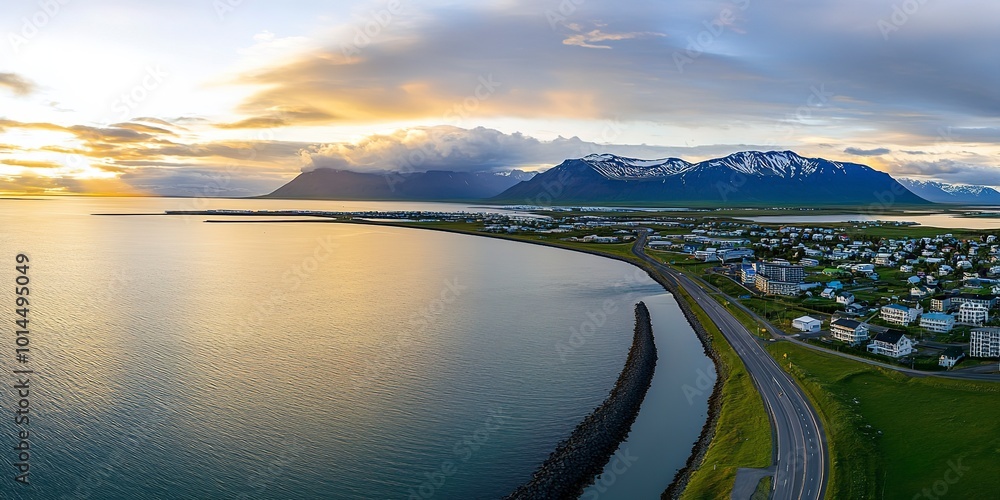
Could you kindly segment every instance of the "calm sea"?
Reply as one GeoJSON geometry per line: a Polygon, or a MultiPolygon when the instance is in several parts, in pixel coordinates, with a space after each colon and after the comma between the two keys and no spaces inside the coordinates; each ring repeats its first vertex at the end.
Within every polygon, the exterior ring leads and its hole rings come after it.
{"type": "Polygon", "coordinates": [[[205,224],[200,217],[143,216],[111,217],[90,214],[213,208],[403,209],[462,210],[449,205],[116,198],[63,198],[35,200],[0,200],[0,280],[7,283],[0,304],[4,327],[0,346],[0,498],[455,498],[497,498],[516,487],[608,392],[625,359],[632,335],[634,302],[649,301],[661,357],[653,387],[630,439],[636,460],[595,495],[604,498],[654,498],[683,463],[704,420],[706,394],[691,394],[709,363],[669,294],[631,266],[602,258],[538,246],[429,231],[329,224],[205,224]],[[21,251],[30,257],[29,362],[15,360],[15,256],[21,251]],[[30,424],[15,424],[15,368],[30,368],[30,424]],[[29,487],[16,483],[17,431],[30,430],[29,487]]]}

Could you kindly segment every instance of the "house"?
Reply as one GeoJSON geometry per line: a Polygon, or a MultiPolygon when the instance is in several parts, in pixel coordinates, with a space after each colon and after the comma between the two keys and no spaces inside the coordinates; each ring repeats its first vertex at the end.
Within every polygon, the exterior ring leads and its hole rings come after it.
{"type": "Polygon", "coordinates": [[[986,358],[993,358],[1000,357],[1000,328],[977,328],[970,331],[970,350],[969,354],[971,357],[986,358]]]}
{"type": "Polygon", "coordinates": [[[837,303],[844,305],[848,305],[854,302],[855,299],[853,294],[849,292],[844,292],[836,297],[837,303]]]}
{"type": "Polygon", "coordinates": [[[841,290],[843,289],[843,285],[840,281],[834,280],[836,281],[831,281],[827,283],[827,287],[830,288],[834,290],[841,290]]]}
{"type": "Polygon", "coordinates": [[[939,268],[938,272],[938,276],[942,277],[945,276],[949,275],[955,269],[950,266],[946,264],[942,264],[939,268]]]}
{"type": "Polygon", "coordinates": [[[805,275],[803,266],[794,266],[790,265],[786,262],[758,262],[756,266],[757,274],[762,275],[777,281],[799,283],[804,281],[805,275]]]}
{"type": "Polygon", "coordinates": [[[887,253],[877,253],[873,260],[873,264],[880,266],[894,266],[896,262],[894,262],[891,254],[887,253]]]}
{"type": "Polygon", "coordinates": [[[951,304],[959,306],[964,303],[978,303],[988,309],[991,308],[996,307],[997,303],[997,299],[995,296],[987,295],[982,295],[967,293],[961,293],[951,298],[951,304]]]}
{"type": "Polygon", "coordinates": [[[850,314],[855,314],[859,315],[863,314],[867,311],[867,307],[859,303],[855,302],[846,306],[845,311],[850,314]]]}
{"type": "Polygon", "coordinates": [[[980,325],[980,326],[989,319],[988,308],[979,303],[971,302],[964,302],[959,308],[958,317],[958,321],[965,324],[980,325]]]}
{"type": "Polygon", "coordinates": [[[889,329],[884,332],[877,333],[871,340],[867,347],[868,351],[877,354],[898,358],[911,354],[913,351],[913,342],[901,331],[893,329],[889,329]]]}
{"type": "Polygon", "coordinates": [[[934,291],[925,286],[920,285],[920,286],[911,287],[910,292],[911,297],[917,299],[921,299],[930,295],[934,291]]]}
{"type": "Polygon", "coordinates": [[[745,285],[751,286],[755,284],[756,271],[752,265],[748,264],[742,264],[740,268],[740,276],[741,282],[745,285]]]}
{"type": "Polygon", "coordinates": [[[920,283],[922,281],[920,277],[918,276],[912,276],[907,279],[908,283],[912,285],[916,285],[920,283]]]}
{"type": "Polygon", "coordinates": [[[946,368],[953,368],[957,362],[964,358],[965,354],[961,348],[962,347],[953,346],[945,349],[939,357],[939,366],[942,366],[946,368]]]}
{"type": "Polygon", "coordinates": [[[867,324],[855,320],[845,319],[838,319],[831,322],[831,335],[836,339],[853,345],[857,345],[868,339],[869,330],[867,324]]]}
{"type": "Polygon", "coordinates": [[[763,293],[771,295],[778,295],[795,296],[799,294],[801,290],[798,282],[794,282],[780,281],[758,273],[755,278],[755,287],[763,293]]]}
{"type": "Polygon", "coordinates": [[[908,265],[904,264],[905,265],[901,265],[899,269],[900,271],[905,273],[909,273],[913,272],[914,267],[912,265],[908,265]]]}
{"type": "Polygon", "coordinates": [[[821,297],[829,299],[831,299],[835,298],[836,294],[836,292],[831,288],[825,288],[821,294],[821,297]]]}
{"type": "Polygon", "coordinates": [[[822,325],[822,321],[808,316],[803,316],[795,319],[792,322],[792,327],[802,332],[816,332],[820,331],[822,325]]]}
{"type": "Polygon", "coordinates": [[[946,296],[938,296],[932,298],[930,303],[930,307],[931,311],[941,312],[945,312],[951,309],[951,298],[946,296]]]}
{"type": "Polygon", "coordinates": [[[890,304],[880,308],[880,318],[887,322],[904,326],[914,321],[923,311],[919,305],[915,308],[913,308],[898,304],[890,304]]]}
{"type": "Polygon", "coordinates": [[[819,265],[819,261],[817,259],[811,258],[802,258],[800,261],[800,265],[808,267],[814,267],[819,265]]]}
{"type": "Polygon", "coordinates": [[[860,273],[870,273],[874,272],[874,264],[856,264],[853,266],[853,270],[860,273]]]}
{"type": "Polygon", "coordinates": [[[929,331],[940,333],[945,333],[951,331],[955,323],[955,317],[952,315],[939,312],[925,313],[920,318],[919,326],[929,331]]]}

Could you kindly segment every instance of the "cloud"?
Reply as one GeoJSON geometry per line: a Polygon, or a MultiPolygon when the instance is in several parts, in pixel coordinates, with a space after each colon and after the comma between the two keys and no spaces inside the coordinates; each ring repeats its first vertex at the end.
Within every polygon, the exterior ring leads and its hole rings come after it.
{"type": "Polygon", "coordinates": [[[937,180],[949,183],[994,186],[1000,186],[1000,170],[996,166],[971,163],[952,159],[942,159],[931,161],[902,161],[890,166],[890,173],[895,176],[905,176],[937,180]]]}
{"type": "Polygon", "coordinates": [[[14,73],[6,73],[0,72],[0,87],[6,88],[18,96],[25,96],[34,93],[36,90],[36,85],[32,82],[14,73]]]}
{"type": "Polygon", "coordinates": [[[844,152],[851,155],[860,156],[879,156],[888,154],[892,151],[887,148],[864,149],[853,147],[849,147],[844,150],[844,152]]]}
{"type": "Polygon", "coordinates": [[[0,163],[7,165],[24,167],[29,168],[41,168],[46,169],[57,168],[61,168],[63,165],[57,163],[46,161],[21,160],[19,159],[0,159],[0,163]]]}
{"type": "Polygon", "coordinates": [[[222,129],[240,129],[275,128],[289,126],[307,125],[313,123],[322,123],[335,120],[336,116],[314,108],[301,107],[296,109],[280,109],[266,115],[257,116],[229,123],[218,123],[213,126],[222,129]]]}
{"type": "Polygon", "coordinates": [[[518,133],[507,134],[497,130],[480,127],[470,129],[441,125],[437,126],[400,129],[386,134],[374,134],[355,142],[340,142],[313,146],[302,150],[301,157],[306,171],[318,168],[328,168],[365,172],[446,170],[457,171],[482,171],[518,168],[536,169],[549,167],[569,158],[577,158],[596,153],[609,153],[642,158],[658,158],[672,156],[704,156],[720,155],[748,149],[767,149],[759,146],[737,145],[724,145],[697,147],[668,147],[641,145],[601,144],[584,141],[576,137],[544,141],[518,133]]]}
{"type": "Polygon", "coordinates": [[[562,44],[577,46],[586,48],[607,49],[611,49],[611,45],[597,45],[601,42],[626,40],[642,37],[649,37],[666,36],[662,33],[648,32],[616,33],[607,33],[603,32],[599,29],[594,29],[584,33],[577,33],[569,35],[563,40],[562,44]]]}

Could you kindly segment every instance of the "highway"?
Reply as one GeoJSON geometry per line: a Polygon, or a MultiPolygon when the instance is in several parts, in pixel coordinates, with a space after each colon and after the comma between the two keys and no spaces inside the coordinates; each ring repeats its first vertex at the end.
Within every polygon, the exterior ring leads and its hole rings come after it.
{"type": "Polygon", "coordinates": [[[822,499],[825,493],[828,465],[828,449],[822,426],[814,408],[797,385],[765,350],[756,336],[749,332],[725,307],[715,300],[703,289],[687,277],[658,262],[644,253],[646,232],[640,230],[632,252],[649,264],[663,276],[688,292],[708,314],[743,361],[762,397],[771,421],[774,439],[772,463],[775,467],[773,499],[822,499]]]}

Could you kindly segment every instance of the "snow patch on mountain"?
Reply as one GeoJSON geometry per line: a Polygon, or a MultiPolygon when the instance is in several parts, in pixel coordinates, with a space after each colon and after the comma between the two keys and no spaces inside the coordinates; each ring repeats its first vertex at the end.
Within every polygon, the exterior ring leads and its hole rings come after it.
{"type": "Polygon", "coordinates": [[[645,179],[674,176],[691,171],[717,169],[723,168],[746,175],[761,176],[776,176],[782,178],[808,177],[816,173],[846,174],[846,164],[814,158],[805,158],[791,151],[746,151],[732,154],[723,158],[712,159],[694,164],[678,158],[671,158],[652,160],[644,160],[622,157],[610,154],[592,154],[581,159],[606,178],[622,180],[635,179],[645,179]]]}

